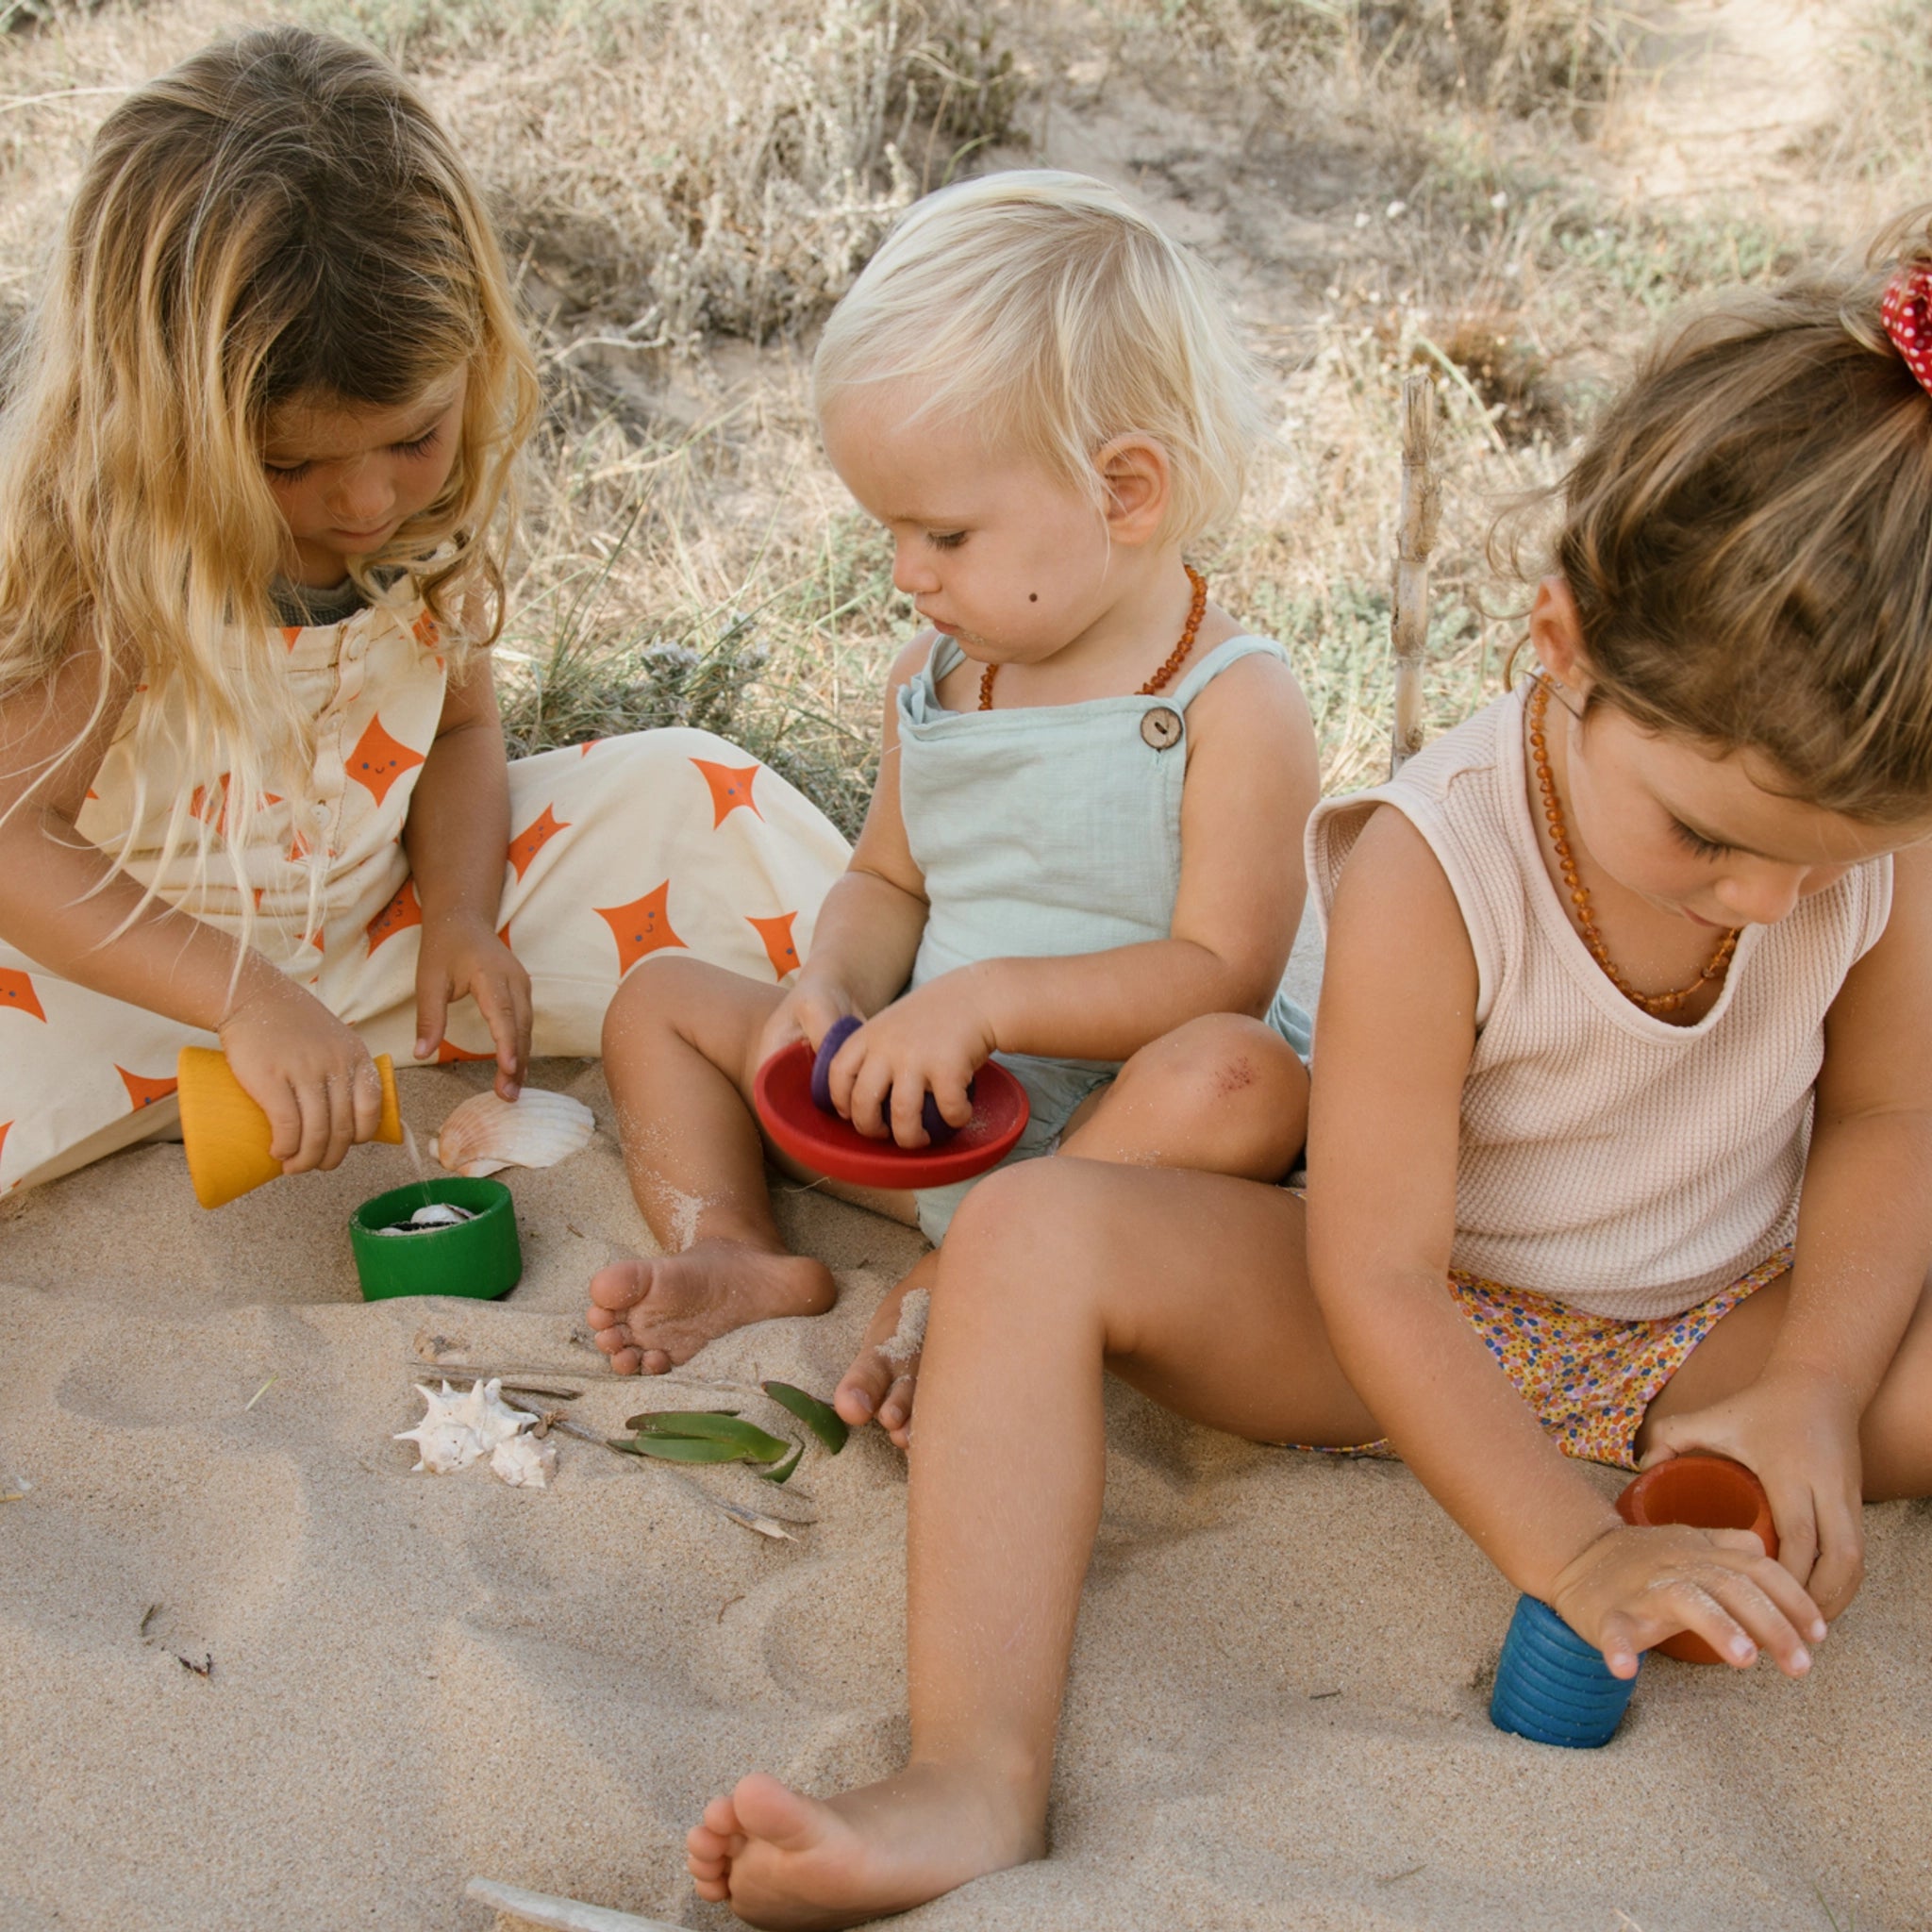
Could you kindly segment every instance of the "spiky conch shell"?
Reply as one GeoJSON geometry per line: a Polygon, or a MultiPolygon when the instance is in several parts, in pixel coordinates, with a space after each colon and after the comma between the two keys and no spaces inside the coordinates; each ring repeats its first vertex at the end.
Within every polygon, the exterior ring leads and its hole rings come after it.
{"type": "Polygon", "coordinates": [[[431,1144],[431,1152],[444,1168],[473,1177],[487,1175],[508,1166],[537,1168],[553,1166],[588,1144],[594,1132],[594,1116],[585,1105],[563,1093],[526,1088],[516,1102],[505,1102],[492,1090],[476,1093],[453,1109],[431,1144]]]}
{"type": "Polygon", "coordinates": [[[511,1486],[544,1488],[556,1465],[556,1450],[549,1441],[536,1441],[523,1433],[537,1418],[502,1401],[500,1379],[478,1380],[469,1389],[458,1392],[445,1379],[439,1393],[425,1385],[414,1385],[426,1403],[425,1418],[415,1429],[398,1433],[394,1439],[417,1443],[419,1458],[412,1473],[454,1474],[487,1457],[493,1474],[511,1486]]]}

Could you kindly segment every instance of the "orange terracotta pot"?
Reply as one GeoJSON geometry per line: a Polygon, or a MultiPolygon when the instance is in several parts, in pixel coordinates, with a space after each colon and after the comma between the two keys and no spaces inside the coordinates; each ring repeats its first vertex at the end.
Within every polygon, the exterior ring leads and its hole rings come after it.
{"type": "MultiPolygon", "coordinates": [[[[1637,1527],[1685,1524],[1707,1529],[1748,1529],[1758,1535],[1771,1557],[1778,1555],[1778,1541],[1766,1492],[1754,1473],[1735,1460],[1711,1455],[1691,1454],[1676,1457],[1641,1473],[1620,1495],[1615,1506],[1625,1522],[1637,1527]]],[[[1724,1661],[1702,1638],[1685,1630],[1656,1646],[1664,1655],[1685,1662],[1713,1664],[1724,1661]]]]}

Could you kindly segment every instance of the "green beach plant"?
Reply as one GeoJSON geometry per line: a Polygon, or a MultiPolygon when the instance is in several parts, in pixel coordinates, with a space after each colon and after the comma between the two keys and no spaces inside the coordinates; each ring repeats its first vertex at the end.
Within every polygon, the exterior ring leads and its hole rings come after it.
{"type": "MultiPolygon", "coordinates": [[[[736,1409],[711,1410],[652,1410],[629,1417],[625,1425],[635,1433],[629,1438],[608,1438],[608,1446],[622,1453],[683,1464],[741,1463],[755,1467],[763,1479],[777,1485],[789,1481],[808,1447],[804,1439],[778,1437],[743,1419],[736,1409]]],[[[769,1380],[760,1386],[768,1396],[800,1421],[831,1456],[840,1453],[848,1439],[848,1427],[829,1406],[791,1385],[769,1380]]]]}

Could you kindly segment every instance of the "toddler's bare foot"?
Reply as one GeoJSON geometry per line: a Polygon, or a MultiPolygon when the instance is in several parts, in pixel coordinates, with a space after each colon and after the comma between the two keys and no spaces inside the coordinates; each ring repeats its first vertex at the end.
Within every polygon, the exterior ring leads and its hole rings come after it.
{"type": "Polygon", "coordinates": [[[592,1275],[588,1320],[595,1341],[620,1374],[660,1374],[687,1360],[708,1342],[746,1324],[772,1318],[820,1314],[832,1307],[838,1291],[829,1271],[812,1258],[774,1253],[737,1241],[709,1239],[674,1257],[613,1263],[592,1275]]]}
{"type": "Polygon", "coordinates": [[[875,1420],[899,1448],[909,1446],[914,1394],[932,1283],[937,1277],[937,1253],[927,1256],[882,1300],[869,1324],[862,1346],[833,1394],[833,1406],[847,1423],[857,1427],[875,1420]]]}
{"type": "Polygon", "coordinates": [[[740,1919],[765,1928],[841,1928],[915,1907],[977,1877],[1044,1855],[1043,1829],[1034,1802],[1009,1782],[983,1773],[930,1763],[913,1765],[896,1776],[824,1802],[806,1797],[763,1773],[743,1777],[729,1796],[714,1798],[688,1838],[688,1864],[700,1898],[729,1903],[740,1919]]]}

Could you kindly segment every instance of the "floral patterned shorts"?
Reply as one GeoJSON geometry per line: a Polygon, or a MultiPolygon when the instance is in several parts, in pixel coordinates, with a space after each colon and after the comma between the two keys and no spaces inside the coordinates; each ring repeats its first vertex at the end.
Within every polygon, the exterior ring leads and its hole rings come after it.
{"type": "MultiPolygon", "coordinates": [[[[1708,1333],[1739,1303],[1789,1270],[1793,1251],[1787,1245],[1711,1297],[1674,1316],[1644,1321],[1621,1320],[1588,1313],[1541,1295],[1452,1270],[1448,1285],[1457,1304],[1517,1391],[1537,1413],[1547,1434],[1569,1456],[1627,1469],[1636,1468],[1635,1441],[1649,1405],[1708,1333]]],[[[1385,1441],[1323,1453],[1390,1454],[1385,1441]]]]}

